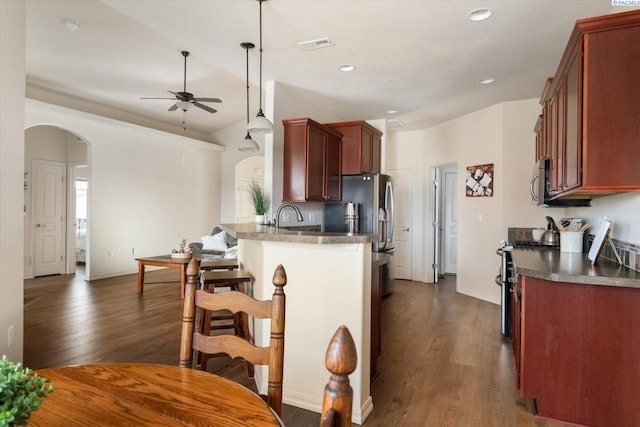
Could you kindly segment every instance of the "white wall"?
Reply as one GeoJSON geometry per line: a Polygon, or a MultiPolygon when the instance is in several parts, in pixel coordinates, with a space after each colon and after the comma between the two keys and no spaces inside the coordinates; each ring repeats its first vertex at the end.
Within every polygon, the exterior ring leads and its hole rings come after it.
{"type": "Polygon", "coordinates": [[[213,225],[219,223],[220,207],[220,151],[224,149],[220,146],[52,105],[29,99],[26,109],[26,127],[48,124],[59,127],[81,137],[89,146],[88,152],[90,196],[89,201],[89,280],[137,272],[136,257],[166,254],[178,246],[181,240],[198,241],[202,235],[209,233],[213,225]],[[107,256],[110,250],[114,256],[107,256]],[[135,247],[137,254],[131,253],[135,247]]]}
{"type": "Polygon", "coordinates": [[[457,286],[459,292],[499,304],[499,289],[493,281],[500,264],[495,252],[499,242],[507,237],[507,227],[512,226],[528,226],[539,225],[547,211],[530,204],[528,193],[528,185],[534,160],[534,140],[533,128],[540,109],[536,99],[498,104],[422,131],[394,132],[387,136],[387,161],[389,169],[410,168],[414,171],[413,250],[413,280],[426,281],[431,249],[430,214],[427,207],[431,191],[429,183],[429,167],[457,162],[459,174],[458,203],[458,257],[457,286]],[[494,163],[494,197],[465,197],[466,166],[494,163]]]}
{"type": "MultiPolygon", "coordinates": [[[[228,148],[222,155],[221,202],[221,222],[226,223],[234,223],[234,168],[242,159],[262,154],[265,158],[264,179],[265,193],[271,202],[267,217],[273,217],[282,200],[283,142],[284,128],[281,120],[303,117],[308,117],[320,123],[344,121],[344,118],[337,116],[325,107],[320,95],[278,82],[270,81],[265,84],[265,101],[264,110],[266,117],[273,121],[275,129],[273,134],[251,134],[260,147],[260,151],[245,153],[237,151],[237,146],[246,134],[246,125],[244,121],[233,126],[219,131],[212,135],[215,142],[228,148]]],[[[289,225],[306,225],[322,224],[323,212],[323,203],[296,203],[302,212],[305,219],[303,224],[295,222],[289,225]],[[309,213],[314,213],[316,218],[315,223],[309,220],[309,213]]],[[[385,133],[385,120],[373,120],[368,122],[385,133]]],[[[384,153],[386,139],[383,135],[382,148],[384,153]]],[[[382,161],[382,171],[386,170],[384,157],[382,161]]]]}
{"type": "Polygon", "coordinates": [[[411,169],[413,179],[412,186],[413,190],[411,236],[411,261],[412,267],[411,280],[427,282],[427,269],[430,263],[424,252],[427,244],[428,219],[426,216],[429,212],[427,208],[427,178],[428,168],[423,160],[426,146],[423,141],[425,131],[407,131],[403,132],[392,132],[385,136],[387,143],[384,157],[388,173],[393,175],[395,169],[411,169]]]}
{"type": "Polygon", "coordinates": [[[33,261],[32,229],[33,231],[31,201],[33,185],[32,163],[33,159],[61,162],[69,165],[86,164],[87,154],[87,145],[82,142],[78,143],[76,136],[62,129],[51,126],[36,126],[25,131],[25,153],[24,170],[27,174],[25,178],[27,186],[24,192],[24,203],[25,207],[24,226],[24,278],[32,278],[34,265],[33,261]]]}
{"type": "MultiPolygon", "coordinates": [[[[264,135],[258,134],[253,134],[252,138],[257,142],[260,147],[260,151],[254,152],[242,152],[237,150],[237,147],[244,138],[246,134],[246,121],[242,121],[233,126],[221,130],[213,134],[213,138],[215,142],[226,147],[227,150],[221,154],[221,190],[220,194],[221,200],[220,223],[234,223],[235,219],[234,211],[235,205],[235,168],[238,163],[247,158],[255,156],[264,156],[264,135]]],[[[219,223],[215,224],[212,223],[211,228],[219,223]]]]}
{"type": "MultiPolygon", "coordinates": [[[[611,237],[636,244],[640,246],[640,192],[632,192],[592,199],[592,207],[566,209],[566,216],[586,219],[586,222],[594,225],[598,225],[598,220],[605,217],[612,222],[612,228],[610,232],[611,237]]],[[[594,228],[588,231],[594,234],[594,228]]]]}
{"type": "Polygon", "coordinates": [[[0,94],[0,191],[0,355],[5,355],[14,362],[21,362],[23,355],[23,257],[23,192],[24,135],[25,47],[25,2],[11,1],[0,1],[0,94]],[[13,328],[13,345],[8,345],[9,328],[13,328]]]}

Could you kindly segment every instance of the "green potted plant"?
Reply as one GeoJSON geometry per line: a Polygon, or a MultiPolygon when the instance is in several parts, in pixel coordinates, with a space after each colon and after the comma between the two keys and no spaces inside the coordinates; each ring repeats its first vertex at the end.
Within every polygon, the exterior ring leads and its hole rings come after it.
{"type": "Polygon", "coordinates": [[[254,210],[256,215],[256,223],[260,224],[264,224],[264,216],[268,208],[269,203],[267,198],[263,189],[259,184],[252,180],[249,190],[250,197],[254,206],[254,210]]]}
{"type": "Polygon", "coordinates": [[[47,379],[41,377],[28,368],[23,368],[20,363],[15,364],[11,362],[3,355],[0,365],[0,426],[26,425],[32,411],[36,411],[48,393],[53,392],[53,386],[49,383],[47,379]]]}

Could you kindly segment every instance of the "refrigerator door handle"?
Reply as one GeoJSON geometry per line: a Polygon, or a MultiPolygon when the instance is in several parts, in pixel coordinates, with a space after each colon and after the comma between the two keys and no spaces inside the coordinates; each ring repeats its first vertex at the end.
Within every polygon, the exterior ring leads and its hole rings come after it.
{"type": "Polygon", "coordinates": [[[389,180],[386,185],[385,196],[385,209],[387,213],[388,240],[389,246],[393,243],[394,239],[395,224],[394,201],[394,196],[393,187],[391,181],[389,180]]]}

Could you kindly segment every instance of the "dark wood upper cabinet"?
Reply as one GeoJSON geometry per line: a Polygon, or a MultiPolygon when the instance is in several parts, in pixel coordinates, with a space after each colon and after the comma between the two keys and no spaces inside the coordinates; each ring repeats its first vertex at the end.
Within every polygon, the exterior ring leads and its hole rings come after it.
{"type": "Polygon", "coordinates": [[[577,21],[554,78],[547,81],[541,101],[542,107],[542,122],[536,124],[536,156],[547,156],[550,160],[549,187],[553,198],[560,198],[571,195],[603,195],[632,190],[640,190],[640,169],[637,158],[640,151],[640,82],[636,75],[640,67],[640,11],[630,11],[577,21]]]}
{"type": "Polygon", "coordinates": [[[337,201],[341,200],[341,134],[309,118],[283,120],[284,130],[283,175],[283,202],[299,202],[314,201],[318,202],[337,201]]]}
{"type": "Polygon", "coordinates": [[[324,125],[343,135],[342,140],[342,175],[352,175],[364,173],[375,173],[380,172],[381,154],[381,144],[382,132],[372,126],[365,121],[356,121],[333,123],[329,123],[324,125]]]}

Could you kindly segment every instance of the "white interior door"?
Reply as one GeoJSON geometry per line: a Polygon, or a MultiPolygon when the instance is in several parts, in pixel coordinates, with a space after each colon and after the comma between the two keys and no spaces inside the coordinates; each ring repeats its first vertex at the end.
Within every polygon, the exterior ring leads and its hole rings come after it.
{"type": "Polygon", "coordinates": [[[34,160],[32,166],[34,173],[33,202],[34,246],[34,276],[40,276],[58,274],[63,273],[64,211],[65,202],[64,181],[65,164],[57,162],[34,160]]]}
{"type": "Polygon", "coordinates": [[[457,242],[458,220],[457,197],[458,179],[457,164],[445,166],[442,171],[442,180],[443,188],[442,195],[443,201],[442,205],[443,209],[442,220],[443,237],[442,240],[443,248],[442,250],[443,260],[442,272],[446,274],[456,274],[457,270],[457,242]]]}
{"type": "Polygon", "coordinates": [[[250,195],[250,188],[253,181],[254,181],[262,187],[264,182],[242,177],[236,177],[235,211],[236,222],[241,223],[246,223],[255,222],[255,210],[250,195]]]}
{"type": "Polygon", "coordinates": [[[440,274],[441,252],[441,225],[440,221],[441,215],[441,211],[440,207],[441,201],[441,167],[436,167],[432,169],[433,200],[432,209],[433,220],[431,224],[433,235],[433,245],[432,243],[433,254],[431,266],[432,266],[431,272],[433,283],[438,283],[438,279],[440,274]]]}
{"type": "Polygon", "coordinates": [[[394,193],[395,200],[394,211],[395,218],[394,247],[395,277],[398,279],[412,280],[412,233],[413,173],[413,169],[395,169],[388,172],[393,177],[394,193]]]}

